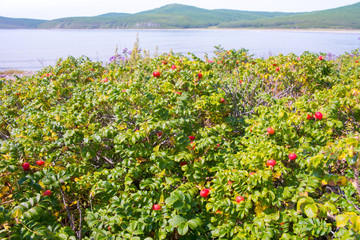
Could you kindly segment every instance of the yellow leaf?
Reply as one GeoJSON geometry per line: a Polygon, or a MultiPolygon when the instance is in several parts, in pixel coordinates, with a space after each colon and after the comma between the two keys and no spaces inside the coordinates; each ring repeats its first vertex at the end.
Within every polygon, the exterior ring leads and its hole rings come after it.
{"type": "Polygon", "coordinates": [[[159,152],[159,149],[160,145],[157,145],[157,146],[153,148],[153,151],[157,153],[159,152]]]}
{"type": "Polygon", "coordinates": [[[339,176],[337,180],[337,185],[344,186],[346,186],[347,182],[347,181],[346,177],[342,176],[339,176]]]}
{"type": "Polygon", "coordinates": [[[358,216],[354,216],[349,220],[353,223],[354,229],[356,232],[360,232],[360,217],[358,216]]]}
{"type": "Polygon", "coordinates": [[[9,191],[9,187],[5,186],[1,188],[1,192],[4,192],[2,193],[9,191]]]}
{"type": "Polygon", "coordinates": [[[163,193],[160,197],[159,202],[162,203],[164,202],[164,197],[163,193]]]}
{"type": "Polygon", "coordinates": [[[346,157],[346,153],[341,154],[338,158],[338,160],[341,160],[345,158],[346,157]]]}
{"type": "Polygon", "coordinates": [[[349,217],[349,216],[345,214],[341,214],[341,215],[336,216],[336,223],[337,227],[345,227],[347,224],[349,217]]]}
{"type": "Polygon", "coordinates": [[[281,175],[281,172],[276,172],[278,173],[274,173],[273,176],[273,181],[277,179],[280,179],[281,175]]]}
{"type": "Polygon", "coordinates": [[[264,211],[266,208],[265,206],[261,205],[261,204],[260,202],[256,202],[255,205],[255,212],[257,216],[261,215],[264,211]]]}
{"type": "Polygon", "coordinates": [[[10,229],[10,225],[9,224],[5,224],[3,225],[6,230],[9,230],[10,229]]]}
{"type": "Polygon", "coordinates": [[[20,208],[19,208],[15,210],[12,215],[14,218],[20,218],[22,216],[22,212],[20,208]]]}
{"type": "Polygon", "coordinates": [[[56,115],[55,118],[56,121],[60,121],[60,119],[59,115],[56,115]]]}
{"type": "Polygon", "coordinates": [[[148,160],[142,157],[138,157],[137,159],[136,157],[137,162],[139,163],[147,161],[148,160]]]}

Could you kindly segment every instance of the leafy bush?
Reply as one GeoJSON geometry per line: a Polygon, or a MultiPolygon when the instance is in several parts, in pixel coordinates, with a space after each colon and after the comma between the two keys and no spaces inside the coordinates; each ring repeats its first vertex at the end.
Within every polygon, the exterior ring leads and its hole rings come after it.
{"type": "Polygon", "coordinates": [[[343,55],[333,61],[319,55],[307,52],[300,56],[292,54],[264,59],[254,58],[245,49],[227,51],[218,47],[214,58],[205,60],[171,53],[151,58],[142,54],[136,47],[127,58],[117,58],[109,65],[103,66],[84,57],[60,59],[56,66],[45,68],[33,76],[14,80],[1,79],[0,134],[1,141],[0,170],[1,179],[0,236],[7,239],[267,239],[349,239],[360,238],[359,133],[360,105],[360,68],[358,51],[343,55]]]}

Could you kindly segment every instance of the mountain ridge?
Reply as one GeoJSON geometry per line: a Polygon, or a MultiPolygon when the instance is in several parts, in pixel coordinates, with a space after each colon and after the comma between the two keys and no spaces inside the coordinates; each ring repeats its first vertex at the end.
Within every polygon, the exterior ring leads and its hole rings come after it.
{"type": "Polygon", "coordinates": [[[161,29],[176,29],[199,28],[279,28],[292,29],[323,28],[360,29],[360,2],[354,4],[341,7],[318,11],[297,13],[275,12],[249,11],[226,9],[217,9],[211,10],[188,5],[176,4],[170,4],[157,8],[132,14],[128,13],[119,13],[113,12],[91,17],[71,17],[48,20],[28,19],[10,18],[0,17],[0,28],[5,28],[56,29],[161,29]]]}

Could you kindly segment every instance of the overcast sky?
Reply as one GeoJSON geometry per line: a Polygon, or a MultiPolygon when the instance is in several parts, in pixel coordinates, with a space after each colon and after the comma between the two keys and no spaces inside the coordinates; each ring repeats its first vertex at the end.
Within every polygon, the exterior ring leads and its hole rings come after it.
{"type": "Polygon", "coordinates": [[[320,10],[338,7],[359,2],[359,0],[179,0],[175,1],[167,0],[0,0],[0,16],[23,18],[52,19],[73,16],[93,16],[110,12],[134,13],[152,9],[173,3],[177,3],[195,6],[208,9],[234,9],[239,10],[262,11],[298,12],[320,10]]]}

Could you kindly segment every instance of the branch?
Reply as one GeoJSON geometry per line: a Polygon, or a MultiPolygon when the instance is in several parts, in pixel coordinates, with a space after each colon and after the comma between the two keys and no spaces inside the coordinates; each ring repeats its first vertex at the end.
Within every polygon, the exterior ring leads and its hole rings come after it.
{"type": "Polygon", "coordinates": [[[359,171],[357,167],[355,166],[351,166],[351,167],[354,172],[354,180],[356,189],[359,196],[360,198],[360,191],[359,176],[359,171]]]}
{"type": "Polygon", "coordinates": [[[65,196],[61,188],[61,185],[60,187],[60,191],[62,196],[63,202],[67,211],[67,215],[69,220],[71,229],[74,230],[74,225],[72,220],[70,211],[66,203],[65,196]]]}
{"type": "Polygon", "coordinates": [[[77,233],[78,237],[78,239],[81,239],[82,227],[82,214],[79,202],[81,201],[79,199],[77,202],[77,208],[79,212],[79,229],[77,233]]]}
{"type": "Polygon", "coordinates": [[[1,202],[0,205],[4,205],[12,202],[16,200],[13,199],[5,202],[1,202]]]}
{"type": "Polygon", "coordinates": [[[100,155],[99,153],[98,156],[99,157],[101,157],[103,159],[113,167],[114,166],[114,162],[108,158],[100,155]]]}

